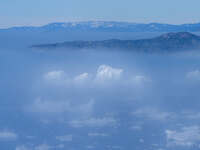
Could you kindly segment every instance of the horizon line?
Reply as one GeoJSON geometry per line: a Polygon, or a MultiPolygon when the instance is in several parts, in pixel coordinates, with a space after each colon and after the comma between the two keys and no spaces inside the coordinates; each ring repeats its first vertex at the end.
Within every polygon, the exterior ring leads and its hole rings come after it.
{"type": "Polygon", "coordinates": [[[155,21],[149,22],[145,22],[147,23],[143,22],[143,23],[141,22],[128,21],[112,20],[79,20],[81,21],[76,20],[74,21],[55,21],[44,23],[39,24],[21,25],[23,24],[19,25],[11,25],[7,27],[0,27],[0,29],[6,29],[27,27],[41,27],[52,24],[61,23],[79,23],[94,22],[110,22],[123,23],[138,24],[147,24],[145,25],[152,24],[159,24],[174,25],[178,26],[185,25],[200,24],[200,20],[199,22],[183,23],[178,24],[176,23],[173,24],[173,23],[156,22],[155,21]]]}

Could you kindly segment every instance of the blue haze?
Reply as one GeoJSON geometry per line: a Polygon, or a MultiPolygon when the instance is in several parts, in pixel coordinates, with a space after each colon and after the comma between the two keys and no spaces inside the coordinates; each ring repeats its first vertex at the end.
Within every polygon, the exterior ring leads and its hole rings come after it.
{"type": "MultiPolygon", "coordinates": [[[[20,38],[8,35],[3,38],[4,41],[0,48],[0,66],[1,70],[0,79],[0,148],[8,150],[29,150],[86,149],[122,149],[120,150],[133,149],[139,150],[148,149],[167,149],[171,150],[188,149],[198,149],[200,142],[199,110],[200,66],[199,58],[200,56],[198,52],[163,55],[154,54],[150,55],[123,51],[107,51],[103,50],[99,51],[92,50],[74,51],[52,50],[43,51],[27,48],[30,44],[39,42],[44,43],[56,40],[56,37],[48,37],[44,34],[40,36],[25,36],[20,38]],[[98,70],[103,71],[98,74],[98,70]]],[[[117,33],[98,35],[101,33],[96,33],[86,36],[71,33],[71,36],[65,38],[70,40],[72,36],[73,40],[98,39],[107,39],[118,34],[117,33]]],[[[127,34],[123,38],[130,36],[133,40],[137,35],[147,37],[150,35],[146,34],[127,34]]],[[[64,36],[57,39],[57,41],[65,40],[64,36]]],[[[123,36],[123,33],[119,34],[119,38],[123,36]]]]}

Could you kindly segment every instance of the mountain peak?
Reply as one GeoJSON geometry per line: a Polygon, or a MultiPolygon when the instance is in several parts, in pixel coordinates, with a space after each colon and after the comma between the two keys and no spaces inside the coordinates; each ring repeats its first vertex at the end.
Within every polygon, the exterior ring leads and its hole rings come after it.
{"type": "Polygon", "coordinates": [[[187,32],[169,32],[171,33],[164,34],[157,38],[165,39],[163,40],[176,39],[190,39],[199,38],[199,37],[191,33],[187,32]]]}

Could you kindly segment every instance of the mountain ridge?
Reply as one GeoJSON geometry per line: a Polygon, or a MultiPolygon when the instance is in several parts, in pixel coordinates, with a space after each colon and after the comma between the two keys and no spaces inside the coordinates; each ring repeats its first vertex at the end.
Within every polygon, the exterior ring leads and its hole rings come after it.
{"type": "Polygon", "coordinates": [[[0,29],[1,30],[7,30],[34,31],[42,31],[40,32],[49,31],[57,31],[61,30],[68,31],[89,31],[118,32],[200,32],[200,23],[188,24],[175,25],[171,24],[157,23],[136,23],[130,22],[110,21],[84,21],[80,22],[59,22],[51,23],[46,25],[35,27],[37,26],[31,26],[13,27],[5,29],[0,29]]]}
{"type": "Polygon", "coordinates": [[[157,37],[149,39],[131,40],[125,40],[113,39],[98,41],[70,41],[61,43],[47,44],[35,45],[31,46],[32,48],[49,49],[61,48],[68,49],[98,49],[102,48],[109,49],[123,49],[137,51],[147,51],[151,52],[156,51],[168,51],[187,50],[200,49],[200,36],[187,32],[180,32],[176,33],[167,33],[157,37]]]}

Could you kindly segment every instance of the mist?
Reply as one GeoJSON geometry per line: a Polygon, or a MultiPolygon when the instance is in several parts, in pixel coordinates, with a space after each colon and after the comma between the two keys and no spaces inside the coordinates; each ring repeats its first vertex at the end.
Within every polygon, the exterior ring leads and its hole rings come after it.
{"type": "MultiPolygon", "coordinates": [[[[154,54],[136,53],[124,50],[118,51],[111,51],[102,49],[98,50],[41,50],[27,48],[31,44],[32,38],[28,42],[12,45],[4,43],[0,50],[0,86],[1,90],[0,95],[0,144],[2,149],[15,150],[84,149],[114,149],[134,149],[138,150],[145,149],[156,149],[160,150],[169,149],[198,149],[200,142],[200,128],[199,123],[200,113],[199,109],[200,105],[199,101],[200,75],[200,57],[199,52],[162,54],[154,54]]],[[[46,42],[41,40],[41,43],[46,42]]]]}

